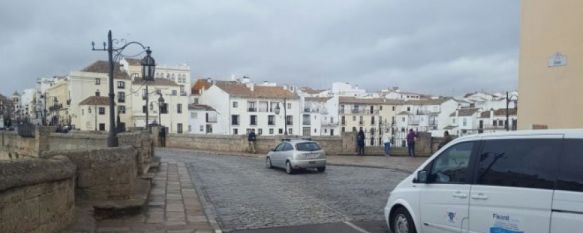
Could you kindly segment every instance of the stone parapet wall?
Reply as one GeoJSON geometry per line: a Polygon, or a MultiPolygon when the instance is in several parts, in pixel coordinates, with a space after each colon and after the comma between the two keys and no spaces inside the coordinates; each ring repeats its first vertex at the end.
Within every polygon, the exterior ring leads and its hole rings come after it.
{"type": "Polygon", "coordinates": [[[135,190],[137,178],[137,167],[136,163],[137,151],[133,146],[125,146],[123,147],[91,149],[65,150],[54,150],[43,153],[43,157],[48,158],[61,155],[70,159],[77,167],[77,181],[75,193],[77,197],[88,200],[119,200],[129,198],[135,190]]]}
{"type": "Polygon", "coordinates": [[[10,161],[0,161],[0,232],[21,233],[48,233],[59,232],[73,221],[75,198],[74,192],[75,180],[75,165],[68,159],[64,157],[55,157],[51,159],[26,159],[10,161]]]}
{"type": "MultiPolygon", "coordinates": [[[[246,135],[197,135],[175,134],[171,134],[167,136],[166,145],[168,147],[188,149],[213,151],[232,152],[244,153],[248,151],[248,143],[246,135]]],[[[348,145],[343,145],[343,140],[339,137],[329,137],[311,137],[312,140],[316,141],[330,154],[343,154],[345,149],[351,150],[355,147],[348,145]]],[[[266,153],[268,152],[281,142],[284,136],[258,136],[256,142],[256,147],[257,153],[266,153]]],[[[291,136],[288,138],[296,138],[291,136]]]]}

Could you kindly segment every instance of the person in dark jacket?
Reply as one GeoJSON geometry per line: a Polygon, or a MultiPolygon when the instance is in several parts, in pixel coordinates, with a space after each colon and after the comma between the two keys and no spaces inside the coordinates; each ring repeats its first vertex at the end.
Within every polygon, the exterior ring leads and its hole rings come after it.
{"type": "Polygon", "coordinates": [[[408,134],[406,138],[407,139],[408,153],[410,157],[415,157],[415,143],[417,136],[417,134],[412,130],[414,129],[410,129],[408,134]]]}
{"type": "Polygon", "coordinates": [[[443,142],[440,143],[439,148],[440,149],[446,145],[451,141],[454,139],[450,136],[450,135],[448,131],[445,131],[444,134],[444,138],[443,142]]]}
{"type": "Polygon", "coordinates": [[[248,138],[249,147],[248,149],[250,153],[256,153],[255,143],[256,141],[256,137],[255,130],[253,129],[249,131],[248,138]]]}
{"type": "Polygon", "coordinates": [[[358,154],[359,155],[363,155],[365,154],[364,150],[365,142],[365,135],[362,129],[361,128],[357,135],[358,154]]]}

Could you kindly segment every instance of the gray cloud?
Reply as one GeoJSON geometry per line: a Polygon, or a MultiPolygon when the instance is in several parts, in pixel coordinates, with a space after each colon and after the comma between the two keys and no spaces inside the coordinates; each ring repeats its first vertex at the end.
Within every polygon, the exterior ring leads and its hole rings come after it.
{"type": "Polygon", "coordinates": [[[0,9],[0,54],[3,58],[0,64],[0,93],[6,93],[33,86],[37,77],[67,74],[73,70],[78,70],[97,59],[105,59],[107,54],[90,51],[90,41],[101,42],[106,39],[107,30],[112,29],[115,37],[139,41],[152,47],[154,57],[162,64],[190,64],[194,77],[208,77],[225,78],[232,74],[247,75],[258,81],[268,80],[277,82],[326,88],[334,81],[349,81],[371,90],[392,86],[438,94],[452,95],[474,90],[500,91],[517,88],[517,70],[520,2],[515,0],[448,0],[432,1],[410,0],[294,0],[270,1],[266,0],[194,1],[142,1],[138,2],[104,1],[24,1],[5,2],[0,9]]]}

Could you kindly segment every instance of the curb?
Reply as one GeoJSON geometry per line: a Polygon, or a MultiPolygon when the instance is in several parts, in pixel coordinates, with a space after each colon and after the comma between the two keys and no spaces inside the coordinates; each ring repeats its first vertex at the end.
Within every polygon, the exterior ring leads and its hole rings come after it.
{"type": "MultiPolygon", "coordinates": [[[[220,227],[215,217],[216,216],[214,208],[206,198],[205,194],[203,192],[200,187],[194,183],[194,179],[192,182],[195,190],[198,196],[198,198],[203,208],[202,209],[206,216],[209,223],[214,230],[215,233],[221,233],[223,232],[220,227]]],[[[191,176],[195,176],[200,179],[197,174],[193,172],[191,166],[186,167],[191,175],[191,176]]]]}
{"type": "Polygon", "coordinates": [[[413,173],[414,171],[415,170],[411,170],[396,168],[381,166],[370,165],[354,164],[349,164],[330,162],[328,160],[327,164],[330,165],[335,166],[354,167],[372,168],[379,169],[386,169],[395,171],[399,172],[408,173],[413,173]]]}

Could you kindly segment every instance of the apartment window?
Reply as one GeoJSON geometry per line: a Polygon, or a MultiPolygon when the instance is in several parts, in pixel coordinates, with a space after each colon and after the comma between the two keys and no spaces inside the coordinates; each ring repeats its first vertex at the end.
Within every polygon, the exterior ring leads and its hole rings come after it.
{"type": "Polygon", "coordinates": [[[360,116],[359,119],[359,124],[362,124],[360,125],[364,124],[363,116],[360,116]]]}
{"type": "Polygon", "coordinates": [[[375,139],[376,138],[372,137],[370,139],[370,145],[373,146],[375,141],[375,139]]]}
{"type": "Polygon", "coordinates": [[[118,108],[118,112],[121,114],[125,114],[126,112],[126,107],[122,105],[119,105],[118,108]]]}
{"type": "Polygon", "coordinates": [[[278,132],[280,133],[278,134],[283,134],[283,129],[281,128],[279,128],[278,132]]]}
{"type": "Polygon", "coordinates": [[[125,92],[118,92],[118,102],[121,103],[125,103],[125,98],[126,100],[125,92]]]}
{"type": "Polygon", "coordinates": [[[275,125],[275,116],[273,115],[269,115],[268,118],[268,125],[273,126],[271,125],[275,125]]]}
{"type": "Polygon", "coordinates": [[[202,124],[199,128],[199,132],[204,132],[204,127],[202,124]]]}
{"type": "Polygon", "coordinates": [[[290,115],[286,116],[286,124],[289,125],[293,125],[293,116],[288,116],[290,115]]]}
{"type": "Polygon", "coordinates": [[[117,85],[118,89],[125,89],[125,82],[123,81],[118,81],[118,87],[117,85]]]}
{"type": "Polygon", "coordinates": [[[232,115],[231,118],[231,124],[234,125],[239,125],[240,123],[239,119],[239,115],[232,115]]]}
{"type": "Polygon", "coordinates": [[[288,134],[291,135],[293,134],[292,128],[289,128],[288,130],[288,134]]]}
{"type": "Polygon", "coordinates": [[[177,90],[172,90],[171,93],[172,96],[177,96],[177,90]]]}
{"type": "Polygon", "coordinates": [[[334,136],[334,129],[330,129],[330,136],[334,136]]]}
{"type": "Polygon", "coordinates": [[[206,115],[206,122],[209,123],[217,123],[217,113],[215,112],[207,112],[206,115]]]}
{"type": "Polygon", "coordinates": [[[99,131],[105,131],[105,124],[104,123],[100,123],[99,126],[99,131]]]}
{"type": "Polygon", "coordinates": [[[198,113],[196,112],[191,112],[190,117],[192,119],[196,119],[198,117],[198,113]]]}
{"type": "Polygon", "coordinates": [[[257,125],[257,116],[255,115],[250,115],[250,125],[257,125]]]}
{"type": "Polygon", "coordinates": [[[233,101],[232,103],[232,107],[234,108],[238,108],[238,102],[237,101],[233,101]]]}
{"type": "Polygon", "coordinates": [[[291,109],[292,108],[292,104],[291,103],[287,103],[287,109],[291,109]]]}
{"type": "Polygon", "coordinates": [[[177,113],[180,113],[178,114],[182,113],[182,104],[177,104],[177,113]]]}
{"type": "Polygon", "coordinates": [[[261,112],[267,112],[268,110],[268,102],[266,101],[260,101],[259,104],[258,108],[259,107],[258,111],[261,112]]]}
{"type": "Polygon", "coordinates": [[[248,112],[255,112],[257,111],[256,102],[248,101],[248,112]]]}
{"type": "Polygon", "coordinates": [[[410,112],[411,110],[411,108],[409,107],[407,107],[407,111],[410,112]]]}
{"type": "Polygon", "coordinates": [[[100,92],[101,91],[97,90],[96,89],[95,96],[100,96],[100,92]]]}
{"type": "Polygon", "coordinates": [[[341,119],[341,124],[344,125],[346,124],[345,120],[345,116],[342,116],[341,119]]]}
{"type": "Polygon", "coordinates": [[[462,122],[463,126],[465,126],[467,125],[467,118],[464,117],[463,120],[463,124],[462,122]]]}
{"type": "Polygon", "coordinates": [[[345,127],[342,127],[341,130],[342,134],[343,133],[347,132],[345,131],[345,127]]]}
{"type": "Polygon", "coordinates": [[[303,121],[302,119],[303,125],[311,125],[310,116],[309,114],[303,114],[303,121]]]}
{"type": "Polygon", "coordinates": [[[353,116],[352,119],[353,122],[356,121],[356,116],[353,116]]]}
{"type": "Polygon", "coordinates": [[[100,107],[98,108],[99,112],[99,115],[104,115],[105,113],[105,107],[100,107]]]}
{"type": "Polygon", "coordinates": [[[238,135],[238,129],[233,129],[233,135],[238,135]]]}
{"type": "MultiPolygon", "coordinates": [[[[402,117],[402,122],[405,122],[406,120],[406,118],[404,117],[402,117]]],[[[455,119],[454,122],[455,124],[455,119]]]]}
{"type": "Polygon", "coordinates": [[[374,125],[375,123],[375,118],[373,115],[371,118],[371,125],[374,125]]]}
{"type": "Polygon", "coordinates": [[[182,123],[178,123],[177,126],[177,132],[178,134],[182,134],[183,132],[183,124],[182,123]]]}
{"type": "Polygon", "coordinates": [[[262,135],[262,130],[260,127],[258,130],[258,135],[262,135]]]}
{"type": "Polygon", "coordinates": [[[274,134],[274,129],[272,128],[269,129],[269,134],[272,135],[274,134]]]}
{"type": "Polygon", "coordinates": [[[212,125],[208,124],[206,126],[206,133],[212,133],[213,131],[212,125]]]}
{"type": "Polygon", "coordinates": [[[394,106],[392,106],[392,111],[396,111],[396,107],[394,106]]]}
{"type": "Polygon", "coordinates": [[[88,107],[88,113],[91,114],[92,110],[91,111],[91,107],[88,107]]]}
{"type": "Polygon", "coordinates": [[[198,98],[194,98],[193,101],[194,104],[199,104],[199,99],[198,98]]]}
{"type": "Polygon", "coordinates": [[[100,85],[101,81],[100,83],[100,78],[96,78],[95,80],[95,84],[98,85],[100,85]]]}

